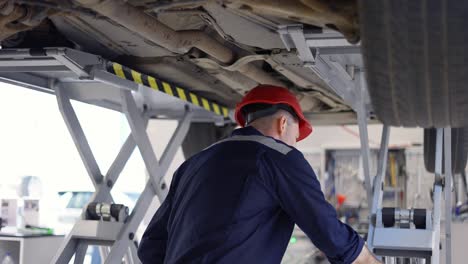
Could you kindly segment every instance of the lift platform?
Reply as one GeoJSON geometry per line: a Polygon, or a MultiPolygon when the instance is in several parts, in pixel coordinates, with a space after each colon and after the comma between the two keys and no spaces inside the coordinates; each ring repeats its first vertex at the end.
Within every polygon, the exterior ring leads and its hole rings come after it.
{"type": "Polygon", "coordinates": [[[440,260],[440,236],[442,208],[442,193],[445,193],[445,253],[445,263],[451,263],[451,200],[452,196],[451,143],[451,128],[437,128],[436,159],[435,163],[436,173],[433,191],[433,208],[406,209],[402,208],[382,208],[383,186],[383,181],[387,166],[388,145],[390,129],[387,125],[383,126],[378,162],[377,175],[370,175],[370,151],[368,133],[368,122],[372,117],[372,110],[365,79],[365,71],[359,47],[345,42],[342,36],[336,33],[319,34],[309,33],[303,30],[302,25],[284,25],[278,31],[286,48],[296,48],[299,58],[304,62],[303,66],[309,68],[326,82],[357,114],[360,136],[362,161],[368,205],[370,210],[367,243],[370,250],[386,263],[396,263],[397,260],[412,261],[411,263],[427,263],[438,264],[440,260]],[[445,155],[445,174],[442,173],[442,150],[445,155]]]}
{"type": "Polygon", "coordinates": [[[193,121],[208,122],[213,121],[222,125],[229,116],[229,108],[197,94],[188,87],[182,87],[155,77],[146,75],[117,63],[104,60],[99,56],[67,48],[46,48],[41,50],[31,49],[6,49],[0,50],[0,81],[18,85],[44,92],[54,94],[57,86],[63,87],[70,99],[87,103],[122,112],[123,102],[121,96],[121,90],[131,91],[139,108],[145,107],[145,111],[152,114],[156,117],[178,119],[182,116],[187,105],[193,113],[193,121]]]}
{"type": "Polygon", "coordinates": [[[106,263],[120,263],[125,256],[126,263],[139,263],[134,242],[134,235],[155,195],[162,202],[167,194],[168,186],[163,179],[192,122],[210,122],[220,125],[232,122],[230,109],[224,106],[197,94],[189,89],[133,70],[114,62],[107,61],[98,56],[66,48],[49,48],[40,50],[28,49],[0,50],[0,80],[9,83],[56,95],[60,111],[95,189],[91,202],[83,211],[81,219],[77,221],[52,263],[68,263],[74,255],[74,263],[83,263],[88,245],[100,245],[106,263]],[[104,175],[100,170],[70,100],[75,100],[103,107],[124,113],[132,131],[108,171],[104,175]],[[132,212],[128,215],[128,208],[114,203],[110,192],[135,147],[138,147],[149,175],[149,179],[140,195],[132,212]],[[179,120],[179,124],[159,160],[156,156],[146,132],[147,123],[150,118],[163,118],[179,120]]]}

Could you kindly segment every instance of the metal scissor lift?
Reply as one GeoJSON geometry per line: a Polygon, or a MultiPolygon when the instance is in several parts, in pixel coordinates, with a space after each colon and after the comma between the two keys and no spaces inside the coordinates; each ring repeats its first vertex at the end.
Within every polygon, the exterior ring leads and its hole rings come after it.
{"type": "Polygon", "coordinates": [[[220,125],[230,122],[228,108],[200,96],[187,89],[151,76],[145,75],[116,63],[106,61],[98,56],[66,48],[51,48],[40,50],[28,49],[0,50],[0,80],[48,93],[55,94],[60,111],[95,189],[89,205],[83,210],[82,218],[78,220],[55,257],[52,263],[68,263],[74,255],[74,263],[83,263],[88,245],[99,245],[106,263],[121,263],[123,258],[129,263],[139,263],[134,242],[135,233],[155,195],[162,202],[167,195],[168,186],[163,179],[192,122],[213,122],[220,125]],[[101,172],[71,103],[72,99],[123,112],[132,131],[122,146],[120,151],[106,174],[101,172]],[[126,206],[113,204],[111,190],[135,148],[138,147],[149,175],[149,179],[140,195],[130,215],[126,206]],[[149,118],[164,118],[177,119],[179,123],[159,161],[152,148],[146,130],[149,118]]]}
{"type": "Polygon", "coordinates": [[[418,263],[425,263],[438,264],[440,259],[440,235],[442,208],[442,193],[445,193],[445,234],[446,238],[445,249],[445,263],[451,263],[451,200],[452,196],[451,144],[451,128],[437,128],[435,171],[435,178],[433,192],[434,205],[432,209],[418,209],[382,208],[383,184],[386,167],[390,127],[383,125],[378,161],[377,175],[372,178],[370,174],[370,151],[367,127],[372,110],[365,80],[365,70],[359,47],[348,44],[340,34],[332,32],[317,33],[311,32],[304,32],[302,25],[284,25],[278,31],[287,49],[296,48],[299,58],[304,62],[303,66],[309,68],[330,86],[357,114],[360,136],[363,167],[368,204],[370,211],[367,243],[370,250],[386,263],[396,263],[396,259],[404,259],[418,263]],[[445,176],[442,172],[442,150],[445,155],[445,176]]]}
{"type": "MultiPolygon", "coordinates": [[[[135,247],[131,246],[135,229],[142,217],[142,213],[154,195],[163,200],[168,189],[162,178],[174,154],[184,137],[190,122],[204,121],[224,124],[229,113],[227,108],[193,94],[187,90],[126,68],[121,65],[104,61],[100,57],[69,49],[45,49],[41,50],[0,50],[0,79],[44,92],[56,94],[61,111],[96,190],[93,201],[111,202],[110,190],[134,147],[138,146],[151,177],[135,207],[134,211],[123,223],[119,220],[104,223],[96,220],[82,220],[77,223],[56,259],[56,263],[67,263],[74,253],[76,264],[81,262],[88,244],[112,245],[105,263],[117,262],[128,252],[129,259],[138,260],[135,256],[135,247]],[[123,112],[126,116],[132,132],[105,177],[101,174],[71,105],[70,98],[123,112]],[[149,118],[158,115],[180,120],[179,126],[159,163],[152,151],[144,129],[149,118]]],[[[384,125],[380,150],[377,176],[372,179],[369,168],[370,150],[367,131],[367,123],[370,116],[371,108],[365,81],[365,74],[359,47],[343,44],[343,38],[336,33],[312,34],[304,33],[301,25],[290,25],[281,28],[279,32],[287,48],[295,47],[305,67],[309,68],[321,78],[349,105],[356,111],[359,125],[366,191],[371,212],[369,228],[368,245],[378,255],[387,256],[386,263],[394,261],[390,256],[425,259],[431,263],[438,263],[440,231],[441,201],[444,186],[451,186],[450,164],[450,128],[439,129],[437,137],[436,180],[434,186],[434,207],[432,211],[425,210],[425,229],[417,228],[409,222],[414,220],[414,210],[393,210],[393,221],[403,222],[404,228],[387,227],[389,212],[381,207],[382,192],[381,183],[385,172],[390,128],[384,125]],[[441,173],[442,155],[442,137],[445,138],[446,167],[448,172],[445,178],[441,173]],[[403,245],[398,242],[406,240],[408,235],[414,236],[414,240],[403,245]],[[390,230],[395,231],[392,238],[385,235],[390,230]]],[[[450,221],[446,221],[446,241],[447,263],[450,263],[450,221]]],[[[446,209],[451,207],[450,188],[445,188],[446,209]]],[[[449,220],[450,211],[446,211],[446,215],[449,220]]],[[[417,217],[422,217],[420,210],[417,217]]]]}

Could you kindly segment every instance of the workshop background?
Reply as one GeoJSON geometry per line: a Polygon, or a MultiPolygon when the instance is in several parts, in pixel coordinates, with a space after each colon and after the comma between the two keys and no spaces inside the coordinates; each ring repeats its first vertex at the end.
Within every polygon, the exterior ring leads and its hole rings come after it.
{"type": "MultiPolygon", "coordinates": [[[[93,187],[59,112],[53,96],[15,87],[7,84],[1,85],[0,109],[2,113],[0,136],[0,158],[3,162],[0,168],[0,198],[2,202],[1,216],[4,226],[0,232],[6,232],[15,228],[25,228],[25,222],[33,223],[38,227],[48,228],[35,231],[52,232],[59,235],[67,234],[81,213],[81,209],[92,195],[93,187]],[[12,214],[7,207],[14,201],[38,201],[33,214],[24,206],[12,214]]],[[[326,197],[336,208],[340,218],[364,235],[367,230],[368,221],[367,217],[368,211],[363,184],[364,180],[360,155],[359,134],[357,125],[316,127],[312,135],[297,146],[303,153],[317,174],[326,197]]],[[[384,182],[384,206],[415,208],[432,207],[430,192],[435,176],[425,171],[423,155],[423,129],[392,128],[386,176],[384,182]]],[[[123,143],[130,130],[124,117],[119,113],[90,105],[74,102],[79,119],[88,120],[82,124],[102,171],[107,170],[121,146],[114,142],[123,143]]],[[[123,203],[132,208],[148,177],[139,153],[135,151],[112,192],[117,203],[123,203]]],[[[326,263],[320,253],[300,230],[296,227],[282,263],[326,263]]],[[[174,121],[161,121],[150,121],[148,131],[152,142],[156,155],[160,158],[163,147],[178,124],[174,121]]],[[[460,211],[466,204],[466,184],[461,177],[456,177],[454,197],[456,201],[452,220],[461,223],[467,220],[467,214],[460,211]]],[[[369,135],[371,147],[371,175],[376,174],[377,150],[380,143],[381,125],[369,125],[369,135]]],[[[166,176],[169,183],[176,168],[185,160],[180,149],[166,176]]],[[[90,247],[84,263],[100,263],[99,252],[96,247],[90,247]]],[[[141,235],[160,202],[156,198],[136,236],[141,235]]],[[[11,241],[0,240],[0,258],[10,250],[16,250],[11,241]]]]}

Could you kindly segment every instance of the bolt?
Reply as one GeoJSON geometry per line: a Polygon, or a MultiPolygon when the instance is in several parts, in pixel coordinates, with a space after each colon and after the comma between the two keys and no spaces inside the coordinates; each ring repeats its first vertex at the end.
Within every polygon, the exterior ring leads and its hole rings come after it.
{"type": "Polygon", "coordinates": [[[108,180],[107,183],[107,185],[109,188],[113,186],[113,181],[112,180],[108,180]]]}
{"type": "Polygon", "coordinates": [[[135,235],[134,234],[132,231],[130,234],[129,232],[129,239],[132,240],[133,240],[135,235]]]}
{"type": "Polygon", "coordinates": [[[161,188],[162,190],[166,189],[166,184],[164,183],[161,184],[161,188]]]}

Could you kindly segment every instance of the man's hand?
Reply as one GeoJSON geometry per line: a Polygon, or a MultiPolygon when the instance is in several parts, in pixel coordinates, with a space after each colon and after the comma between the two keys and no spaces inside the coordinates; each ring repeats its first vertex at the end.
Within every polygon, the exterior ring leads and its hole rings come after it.
{"type": "Polygon", "coordinates": [[[377,259],[375,257],[369,250],[367,247],[368,246],[364,246],[361,252],[358,257],[353,263],[354,264],[380,264],[383,262],[381,262],[377,259]]]}

